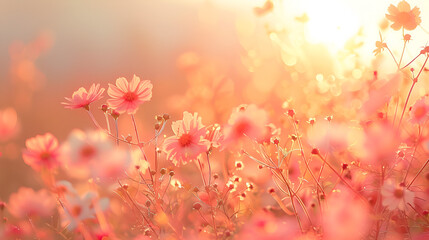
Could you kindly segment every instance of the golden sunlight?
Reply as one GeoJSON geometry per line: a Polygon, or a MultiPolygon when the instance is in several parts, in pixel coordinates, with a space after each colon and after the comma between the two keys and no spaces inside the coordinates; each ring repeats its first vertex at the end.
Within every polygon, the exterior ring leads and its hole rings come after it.
{"type": "Polygon", "coordinates": [[[308,14],[309,20],[307,26],[306,33],[309,41],[313,43],[323,43],[338,46],[343,46],[346,41],[355,34],[356,34],[359,29],[359,21],[352,8],[343,1],[335,0],[327,0],[325,1],[310,1],[306,2],[307,16],[308,14]]]}

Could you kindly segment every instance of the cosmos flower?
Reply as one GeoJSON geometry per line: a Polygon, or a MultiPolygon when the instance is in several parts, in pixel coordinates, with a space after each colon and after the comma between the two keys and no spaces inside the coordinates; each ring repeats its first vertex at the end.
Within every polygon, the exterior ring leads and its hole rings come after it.
{"type": "Polygon", "coordinates": [[[363,152],[364,156],[361,160],[374,166],[388,166],[392,164],[396,156],[396,153],[400,144],[400,137],[397,129],[392,126],[393,125],[386,121],[377,121],[371,123],[363,129],[365,134],[363,145],[363,152]]]}
{"type": "Polygon", "coordinates": [[[225,142],[227,143],[234,142],[241,138],[245,136],[255,140],[260,140],[264,137],[267,130],[268,118],[266,112],[255,105],[249,105],[245,107],[243,106],[237,108],[235,112],[232,113],[228,121],[228,125],[224,128],[225,142]]]}
{"type": "Polygon", "coordinates": [[[269,213],[263,212],[259,212],[254,215],[250,220],[246,222],[239,234],[237,239],[244,240],[248,240],[265,239],[270,240],[293,239],[298,239],[300,235],[300,231],[298,226],[296,222],[293,222],[287,219],[278,218],[269,213]]]}
{"type": "Polygon", "coordinates": [[[391,181],[387,181],[383,186],[381,190],[381,193],[383,198],[382,202],[383,206],[385,206],[390,210],[394,211],[393,210],[397,209],[401,210],[405,210],[406,205],[409,204],[414,205],[414,201],[415,193],[406,188],[402,186],[395,186],[391,181]]]}
{"type": "Polygon", "coordinates": [[[120,177],[128,167],[131,162],[131,154],[123,149],[115,147],[109,139],[106,134],[101,131],[92,131],[84,132],[80,130],[73,130],[68,139],[61,147],[61,159],[67,168],[67,173],[71,176],[77,178],[87,178],[91,176],[101,181],[111,182],[111,180],[116,181],[117,177],[120,177]]]}
{"type": "Polygon", "coordinates": [[[105,90],[104,88],[100,88],[100,84],[94,85],[96,84],[92,84],[88,92],[83,86],[73,93],[71,98],[64,98],[69,102],[63,102],[62,104],[67,108],[73,109],[84,108],[89,111],[89,104],[100,99],[105,90]]]}
{"type": "Polygon", "coordinates": [[[91,174],[93,178],[97,180],[97,183],[105,184],[109,184],[117,182],[118,178],[126,177],[125,171],[128,170],[132,161],[131,153],[124,149],[117,147],[105,153],[102,156],[98,161],[94,162],[90,165],[91,174]]]}
{"type": "Polygon", "coordinates": [[[180,162],[184,164],[190,161],[195,159],[202,153],[207,152],[210,142],[203,138],[206,136],[206,129],[197,113],[192,114],[188,112],[183,112],[183,119],[172,123],[172,128],[175,135],[165,139],[164,144],[164,148],[167,153],[167,157],[174,162],[180,162]]]}
{"type": "Polygon", "coordinates": [[[107,100],[107,104],[112,108],[121,114],[125,112],[129,114],[133,114],[138,110],[139,105],[150,100],[152,96],[152,90],[153,86],[149,80],[140,81],[140,78],[134,75],[130,83],[124,78],[118,78],[116,81],[116,85],[109,84],[108,95],[112,98],[107,100]]]}
{"type": "Polygon", "coordinates": [[[388,10],[389,14],[386,14],[386,18],[394,23],[390,26],[395,30],[401,30],[399,29],[404,28],[407,30],[413,30],[421,23],[420,12],[419,8],[415,7],[412,10],[410,6],[406,1],[402,1],[398,3],[398,7],[391,4],[388,8],[388,10]]]}
{"type": "Polygon", "coordinates": [[[346,189],[337,189],[328,196],[328,200],[330,203],[324,213],[323,227],[324,227],[324,239],[332,240],[337,239],[353,239],[358,240],[363,238],[363,236],[367,236],[368,231],[371,225],[371,216],[368,207],[354,197],[353,193],[352,193],[346,189]]]}
{"type": "Polygon", "coordinates": [[[205,138],[206,139],[210,142],[210,147],[214,148],[218,148],[221,147],[221,142],[222,142],[224,137],[221,131],[221,129],[220,125],[216,124],[212,125],[214,126],[207,127],[207,130],[205,138]]]}
{"type": "Polygon", "coordinates": [[[36,192],[30,188],[22,187],[17,191],[19,192],[11,194],[9,199],[8,208],[11,214],[18,218],[22,218],[35,217],[47,217],[52,215],[52,213],[56,206],[56,202],[55,200],[46,189],[42,189],[36,192]]]}
{"type": "Polygon", "coordinates": [[[63,156],[68,164],[77,165],[87,164],[89,162],[100,157],[100,154],[107,151],[113,147],[112,143],[108,138],[106,134],[101,131],[92,131],[84,132],[75,128],[70,134],[68,138],[66,143],[62,146],[62,150],[63,156]]]}
{"type": "Polygon", "coordinates": [[[412,107],[410,113],[410,122],[413,123],[418,124],[422,124],[426,122],[428,120],[429,116],[429,109],[428,98],[426,97],[424,97],[420,99],[416,101],[416,102],[412,107]]]}
{"type": "Polygon", "coordinates": [[[38,135],[35,137],[26,140],[26,148],[23,152],[23,156],[24,162],[30,166],[35,170],[39,170],[43,168],[51,169],[57,167],[59,164],[58,158],[59,154],[58,139],[50,133],[47,133],[43,135],[38,135]]]}
{"type": "Polygon", "coordinates": [[[66,196],[64,204],[65,208],[63,216],[63,224],[66,225],[69,230],[73,230],[77,227],[79,223],[87,219],[91,219],[95,217],[96,211],[95,205],[97,204],[100,210],[105,210],[109,204],[109,200],[106,198],[98,199],[97,195],[93,192],[89,192],[82,196],[76,195],[74,194],[66,196]]]}

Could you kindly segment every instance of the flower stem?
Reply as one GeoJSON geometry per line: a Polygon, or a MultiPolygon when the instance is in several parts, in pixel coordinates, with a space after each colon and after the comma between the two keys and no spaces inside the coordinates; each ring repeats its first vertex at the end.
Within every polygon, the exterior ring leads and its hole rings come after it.
{"type": "Polygon", "coordinates": [[[318,154],[316,154],[331,170],[335,173],[344,184],[358,196],[366,203],[367,203],[367,199],[365,198],[352,187],[335,169],[319,152],[318,154]]]}
{"type": "Polygon", "coordinates": [[[399,65],[396,59],[391,51],[389,47],[386,46],[387,51],[388,50],[392,57],[395,62],[395,63],[399,69],[399,65]]]}
{"type": "Polygon", "coordinates": [[[427,165],[429,162],[429,161],[428,159],[425,163],[413,179],[408,185],[407,188],[408,190],[412,184],[413,184],[416,179],[421,173],[427,165]]]}
{"type": "Polygon", "coordinates": [[[405,67],[400,68],[401,70],[407,67],[418,58],[421,54],[420,52],[416,57],[412,59],[409,63],[404,66],[405,67]]]}
{"type": "MultiPolygon", "coordinates": [[[[404,43],[402,51],[398,65],[398,69],[399,71],[400,67],[402,61],[406,46],[407,42],[408,41],[404,39],[404,43]]],[[[403,27],[402,32],[403,38],[405,38],[404,29],[403,27]]]]}
{"type": "Polygon", "coordinates": [[[413,80],[413,82],[407,97],[406,100],[401,116],[399,123],[398,122],[398,130],[400,126],[405,112],[406,110],[407,105],[412,91],[414,87],[417,82],[419,77],[423,70],[428,60],[429,56],[428,54],[423,65],[420,70],[418,74],[413,80]]]}

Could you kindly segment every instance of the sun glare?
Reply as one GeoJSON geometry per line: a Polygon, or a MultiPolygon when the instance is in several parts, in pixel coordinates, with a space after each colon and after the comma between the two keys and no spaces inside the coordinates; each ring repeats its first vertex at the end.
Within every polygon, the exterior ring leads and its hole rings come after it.
{"type": "Polygon", "coordinates": [[[309,17],[306,32],[308,40],[313,43],[323,43],[340,47],[342,47],[347,40],[355,34],[356,34],[359,28],[358,20],[352,9],[343,2],[338,0],[328,0],[324,1],[310,1],[306,3],[308,4],[305,8],[309,17]]]}

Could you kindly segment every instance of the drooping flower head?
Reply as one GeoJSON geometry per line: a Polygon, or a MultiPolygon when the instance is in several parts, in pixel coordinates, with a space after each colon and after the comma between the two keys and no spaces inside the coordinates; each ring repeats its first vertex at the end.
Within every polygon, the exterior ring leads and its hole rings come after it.
{"type": "Polygon", "coordinates": [[[192,114],[185,111],[183,114],[183,120],[179,120],[172,123],[172,128],[175,135],[165,139],[164,144],[164,149],[167,153],[167,158],[177,163],[178,162],[185,164],[190,161],[195,159],[202,153],[206,152],[210,146],[210,142],[203,138],[206,136],[206,129],[197,113],[192,114]]]}
{"type": "Polygon", "coordinates": [[[84,87],[82,87],[78,89],[78,90],[74,92],[71,98],[64,98],[69,102],[63,102],[62,104],[67,108],[73,109],[84,108],[89,111],[89,104],[100,99],[105,90],[104,88],[100,88],[100,84],[94,85],[96,84],[92,84],[88,92],[84,87]]]}
{"type": "Polygon", "coordinates": [[[415,7],[412,10],[410,6],[406,1],[400,1],[397,6],[395,6],[391,4],[388,8],[388,10],[389,14],[386,14],[386,18],[394,23],[390,26],[395,30],[401,30],[399,29],[404,28],[407,30],[413,30],[421,23],[420,12],[419,8],[415,7]]]}
{"type": "Polygon", "coordinates": [[[255,105],[249,105],[247,106],[242,106],[237,108],[235,112],[232,113],[228,121],[228,125],[224,128],[225,142],[228,143],[233,142],[245,136],[255,140],[260,140],[264,137],[267,130],[268,118],[266,112],[255,105]]]}
{"type": "Polygon", "coordinates": [[[56,206],[56,202],[52,195],[45,189],[40,190],[36,192],[30,188],[22,187],[17,191],[19,192],[11,194],[9,199],[8,208],[11,214],[18,218],[23,218],[25,219],[29,217],[46,217],[51,216],[56,206]]]}
{"type": "Polygon", "coordinates": [[[416,101],[416,102],[412,107],[410,113],[410,122],[413,123],[418,124],[422,124],[426,122],[429,118],[429,102],[428,97],[424,97],[420,99],[416,101]]]}
{"type": "Polygon", "coordinates": [[[39,170],[43,168],[50,169],[57,167],[59,163],[58,159],[59,153],[58,141],[56,137],[49,133],[42,135],[38,135],[35,137],[26,140],[26,148],[23,152],[23,156],[24,162],[30,166],[35,170],[39,170]]]}
{"type": "Polygon", "coordinates": [[[118,78],[116,81],[116,85],[109,84],[108,95],[112,98],[107,100],[108,105],[113,109],[122,114],[126,112],[129,114],[133,114],[138,110],[139,105],[150,100],[152,96],[152,90],[153,86],[149,80],[140,81],[140,78],[134,75],[132,80],[129,82],[124,78],[118,78]]]}

